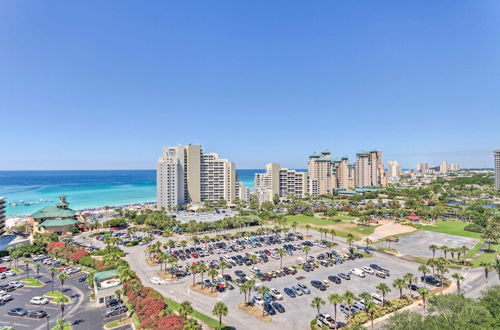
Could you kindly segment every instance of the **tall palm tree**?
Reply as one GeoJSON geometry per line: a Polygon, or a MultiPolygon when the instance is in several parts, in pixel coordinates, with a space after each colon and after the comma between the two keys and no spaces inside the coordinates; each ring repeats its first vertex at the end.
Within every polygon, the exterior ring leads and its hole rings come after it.
{"type": "Polygon", "coordinates": [[[59,330],[63,330],[69,327],[69,324],[65,319],[61,318],[56,321],[56,326],[53,328],[59,330]]]}
{"type": "MultiPolygon", "coordinates": [[[[202,328],[202,326],[198,323],[196,319],[192,318],[188,318],[185,322],[183,326],[183,330],[201,330],[202,328]]],[[[172,313],[168,313],[166,314],[170,314],[172,313]]]]}
{"type": "Polygon", "coordinates": [[[306,245],[306,247],[305,245],[302,249],[302,251],[306,253],[306,261],[307,263],[308,255],[309,251],[311,251],[311,247],[306,245]]]}
{"type": "Polygon", "coordinates": [[[400,292],[400,299],[402,299],[403,295],[402,291],[403,289],[406,285],[405,280],[401,278],[398,278],[393,281],[392,285],[394,288],[398,288],[400,292]]]}
{"type": "Polygon", "coordinates": [[[412,283],[416,282],[418,279],[411,273],[406,273],[403,278],[406,282],[408,282],[409,295],[411,296],[411,287],[412,283]]]}
{"type": "Polygon", "coordinates": [[[492,267],[496,272],[500,280],[500,259],[497,258],[493,264],[492,267]]]}
{"type": "Polygon", "coordinates": [[[349,245],[350,248],[354,240],[354,236],[350,233],[346,236],[347,241],[349,245]]]}
{"type": "Polygon", "coordinates": [[[187,301],[184,301],[180,304],[178,312],[180,317],[186,319],[188,315],[189,315],[193,312],[193,308],[191,302],[187,301]]]}
{"type": "Polygon", "coordinates": [[[391,291],[390,287],[386,284],[385,283],[381,283],[376,286],[377,292],[381,294],[382,296],[382,306],[386,305],[385,304],[385,298],[387,294],[391,291]]]}
{"type": "MultiPolygon", "coordinates": [[[[283,257],[286,253],[284,249],[283,248],[279,248],[277,251],[277,252],[280,257],[280,268],[284,267],[282,265],[283,257]]],[[[307,262],[307,258],[306,256],[306,260],[307,262]]]]}
{"type": "Polygon", "coordinates": [[[61,294],[63,291],[64,283],[65,281],[68,277],[69,276],[65,273],[62,273],[58,275],[58,279],[60,280],[61,286],[61,294]]]}
{"type": "MultiPolygon", "coordinates": [[[[430,271],[426,265],[422,264],[418,267],[418,271],[422,272],[424,277],[430,272],[430,271]]],[[[426,281],[424,281],[424,285],[426,286],[426,281]]]]}
{"type": "Polygon", "coordinates": [[[40,276],[39,273],[41,268],[41,264],[37,263],[34,265],[35,270],[37,274],[37,278],[41,277],[40,276]]]}
{"type": "Polygon", "coordinates": [[[193,276],[193,287],[195,284],[195,277],[199,270],[198,265],[191,265],[189,268],[189,270],[193,276]]]}
{"type": "Polygon", "coordinates": [[[366,245],[367,250],[369,246],[369,245],[373,243],[372,240],[368,237],[367,236],[364,240],[364,241],[366,245]]]}
{"type": "Polygon", "coordinates": [[[335,230],[334,229],[330,229],[329,234],[330,232],[331,238],[331,242],[333,245],[334,241],[334,238],[337,234],[335,230]]]}
{"type": "Polygon", "coordinates": [[[228,310],[227,306],[224,302],[220,301],[216,303],[212,311],[212,314],[215,316],[219,317],[219,329],[223,328],[222,327],[222,318],[223,316],[227,316],[228,312],[228,310]]]}
{"type": "Polygon", "coordinates": [[[419,288],[418,291],[422,299],[423,305],[423,309],[425,314],[426,308],[426,304],[427,298],[430,294],[430,291],[425,288],[419,288]]]}
{"type": "MultiPolygon", "coordinates": [[[[270,290],[267,286],[260,286],[257,290],[257,291],[262,298],[263,299],[265,300],[267,295],[269,294],[270,290]]],[[[263,314],[261,315],[265,316],[264,315],[265,310],[263,308],[263,314]]]]}
{"type": "Polygon", "coordinates": [[[348,319],[350,320],[350,319],[352,315],[352,311],[351,311],[353,303],[354,303],[357,298],[356,297],[351,291],[345,291],[343,297],[343,301],[345,302],[349,309],[348,319]]]}
{"type": "Polygon", "coordinates": [[[311,225],[310,224],[306,224],[305,226],[306,230],[306,235],[308,235],[308,232],[311,227],[311,225]]]}
{"type": "MultiPolygon", "coordinates": [[[[337,306],[342,302],[343,298],[342,296],[336,293],[335,293],[328,295],[328,298],[327,298],[330,304],[334,305],[334,319],[337,320],[337,306]]],[[[337,329],[337,321],[335,321],[335,329],[337,329]]]]}
{"type": "Polygon", "coordinates": [[[371,329],[373,330],[374,326],[373,321],[374,323],[376,308],[376,304],[372,301],[368,301],[367,305],[366,303],[365,306],[365,311],[368,315],[371,321],[371,329]]]}
{"type": "Polygon", "coordinates": [[[461,274],[457,273],[454,273],[452,276],[452,278],[456,280],[457,284],[458,293],[460,294],[461,292],[461,281],[465,280],[464,279],[464,278],[461,274]]]}
{"type": "Polygon", "coordinates": [[[214,268],[212,268],[208,270],[207,275],[211,278],[212,282],[211,291],[213,292],[214,285],[213,284],[215,277],[219,275],[218,271],[214,268]]]}
{"type": "Polygon", "coordinates": [[[51,276],[51,286],[52,288],[51,290],[53,293],[54,289],[54,277],[56,273],[58,270],[58,269],[54,267],[51,267],[47,270],[50,272],[51,276]]]}
{"type": "Polygon", "coordinates": [[[207,273],[208,268],[205,263],[200,263],[198,266],[198,270],[201,275],[201,282],[205,281],[204,280],[204,275],[206,271],[207,273]]]}
{"type": "Polygon", "coordinates": [[[228,264],[226,262],[222,261],[219,264],[219,268],[221,271],[221,275],[224,276],[224,269],[227,268],[228,264]]]}
{"type": "Polygon", "coordinates": [[[440,247],[440,248],[443,253],[445,260],[447,256],[447,253],[449,250],[450,249],[446,246],[444,245],[440,247]]]}
{"type": "Polygon", "coordinates": [[[435,276],[435,268],[437,265],[436,259],[428,259],[426,263],[426,264],[432,268],[432,272],[434,278],[435,276]]]}
{"type": "Polygon", "coordinates": [[[371,300],[373,299],[370,293],[366,292],[362,292],[359,296],[359,298],[364,302],[362,303],[366,306],[369,301],[373,301],[371,300]]]}
{"type": "Polygon", "coordinates": [[[62,295],[61,296],[57,298],[58,302],[59,306],[60,304],[61,314],[61,318],[65,318],[64,317],[65,304],[69,303],[69,299],[66,296],[62,295]]]}
{"type": "Polygon", "coordinates": [[[317,314],[319,315],[321,307],[324,305],[325,305],[325,301],[320,297],[314,297],[312,301],[310,306],[315,309],[317,310],[317,314]]]}
{"type": "Polygon", "coordinates": [[[492,265],[491,264],[491,263],[486,262],[482,261],[484,262],[480,262],[480,267],[483,267],[484,269],[486,281],[486,283],[488,283],[488,279],[489,271],[492,265]]]}

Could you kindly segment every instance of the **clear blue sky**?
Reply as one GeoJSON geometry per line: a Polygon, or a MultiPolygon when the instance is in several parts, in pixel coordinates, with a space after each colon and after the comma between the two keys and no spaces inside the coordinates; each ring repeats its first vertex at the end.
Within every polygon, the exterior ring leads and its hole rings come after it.
{"type": "Polygon", "coordinates": [[[238,168],[262,168],[266,162],[278,162],[291,168],[305,168],[309,153],[327,148],[335,155],[353,155],[361,149],[382,149],[385,162],[396,158],[405,168],[413,168],[416,162],[425,161],[437,164],[443,159],[470,167],[492,167],[492,150],[500,147],[500,1],[434,1],[233,1],[49,1],[15,1],[0,1],[0,169],[153,169],[163,146],[189,143],[198,144],[235,162],[238,168]]]}

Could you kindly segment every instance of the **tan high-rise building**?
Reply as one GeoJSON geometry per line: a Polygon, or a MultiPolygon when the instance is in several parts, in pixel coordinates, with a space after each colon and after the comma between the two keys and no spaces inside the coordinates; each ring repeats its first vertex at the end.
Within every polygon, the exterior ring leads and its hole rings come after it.
{"type": "Polygon", "coordinates": [[[446,174],[448,171],[448,165],[447,161],[443,161],[441,162],[440,171],[442,174],[446,174]]]}
{"type": "Polygon", "coordinates": [[[389,161],[388,164],[388,176],[389,178],[393,178],[401,176],[401,169],[397,160],[393,160],[395,161],[389,161]]]}
{"type": "Polygon", "coordinates": [[[351,187],[349,183],[349,165],[348,158],[349,157],[345,156],[336,164],[338,164],[336,173],[337,181],[337,186],[340,188],[346,189],[347,188],[351,188],[351,187]]]}
{"type": "Polygon", "coordinates": [[[337,179],[335,175],[335,167],[333,164],[330,153],[329,151],[325,151],[318,154],[312,154],[309,158],[308,166],[309,182],[309,193],[311,196],[315,196],[327,194],[331,193],[337,186],[337,179]]]}
{"type": "Polygon", "coordinates": [[[425,173],[429,172],[429,164],[427,163],[418,163],[416,166],[416,171],[420,172],[421,173],[425,173]]]}
{"type": "Polygon", "coordinates": [[[495,180],[494,182],[495,188],[496,190],[500,190],[500,149],[494,151],[494,176],[495,180]]]}
{"type": "Polygon", "coordinates": [[[452,172],[456,172],[460,170],[460,165],[458,164],[453,163],[451,164],[450,165],[450,171],[452,172]]]}
{"type": "Polygon", "coordinates": [[[157,203],[159,208],[163,207],[168,208],[178,207],[187,204],[197,204],[207,200],[212,201],[225,200],[229,203],[233,202],[236,196],[236,171],[235,164],[225,159],[220,159],[216,153],[204,153],[200,145],[181,145],[176,146],[165,147],[163,154],[159,159],[157,165],[157,203]]]}
{"type": "Polygon", "coordinates": [[[307,172],[299,172],[295,170],[286,168],[281,168],[279,164],[275,163],[266,164],[266,173],[256,173],[254,179],[254,192],[257,196],[260,202],[268,201],[272,201],[276,195],[280,198],[287,198],[293,196],[300,198],[305,197],[307,192],[307,172]]]}
{"type": "Polygon", "coordinates": [[[382,160],[382,152],[374,150],[374,151],[365,152],[361,152],[356,154],[355,172],[355,180],[357,188],[361,188],[373,186],[387,186],[387,178],[385,173],[384,166],[382,160]]]}

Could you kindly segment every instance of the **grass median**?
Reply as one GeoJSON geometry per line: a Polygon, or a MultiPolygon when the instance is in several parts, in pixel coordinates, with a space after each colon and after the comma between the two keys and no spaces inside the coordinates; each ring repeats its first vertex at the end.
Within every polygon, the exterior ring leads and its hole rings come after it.
{"type": "MultiPolygon", "coordinates": [[[[195,318],[204,323],[209,327],[214,329],[219,328],[219,321],[212,318],[206,315],[195,310],[190,314],[190,315],[195,318]]],[[[177,312],[180,308],[180,304],[169,298],[165,297],[165,301],[169,307],[173,310],[177,312]]],[[[222,327],[222,328],[226,327],[226,326],[223,322],[222,327]]]]}
{"type": "Polygon", "coordinates": [[[50,291],[43,295],[45,296],[43,297],[52,298],[50,302],[59,304],[60,303],[66,304],[70,302],[71,301],[68,296],[65,295],[58,291],[57,291],[53,290],[55,291],[50,291]]]}
{"type": "Polygon", "coordinates": [[[45,285],[46,284],[37,279],[32,277],[27,277],[29,278],[22,279],[21,282],[22,282],[28,287],[41,287],[45,285]]]}

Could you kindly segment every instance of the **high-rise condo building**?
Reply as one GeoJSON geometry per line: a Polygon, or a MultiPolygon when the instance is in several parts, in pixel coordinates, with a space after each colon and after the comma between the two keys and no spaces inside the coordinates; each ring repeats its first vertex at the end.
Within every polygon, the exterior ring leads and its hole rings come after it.
{"type": "Polygon", "coordinates": [[[401,176],[401,169],[397,160],[393,160],[395,161],[389,161],[388,164],[388,177],[391,178],[395,178],[401,176]]]}
{"type": "Polygon", "coordinates": [[[500,149],[494,151],[494,166],[495,188],[496,190],[500,190],[500,149]]]}
{"type": "Polygon", "coordinates": [[[443,161],[441,162],[440,171],[442,174],[446,174],[448,171],[448,165],[447,161],[443,161]]]}
{"type": "Polygon", "coordinates": [[[365,152],[361,152],[356,154],[355,173],[355,183],[356,187],[360,188],[367,187],[371,186],[371,180],[370,176],[371,174],[370,159],[370,155],[365,152]]]}
{"type": "Polygon", "coordinates": [[[309,194],[313,196],[328,194],[332,192],[337,186],[337,179],[335,173],[335,167],[332,162],[331,155],[329,151],[324,151],[319,154],[315,153],[309,156],[308,166],[309,184],[309,194]]]}
{"type": "Polygon", "coordinates": [[[168,208],[178,207],[187,204],[197,204],[207,201],[214,201],[225,200],[229,203],[233,202],[236,196],[236,171],[235,164],[225,159],[220,159],[216,153],[204,153],[200,145],[181,145],[175,146],[164,147],[163,154],[159,159],[157,165],[157,203],[159,208],[163,207],[168,208]]]}
{"type": "Polygon", "coordinates": [[[4,235],[5,233],[5,199],[4,197],[0,197],[0,236],[4,235]]]}
{"type": "Polygon", "coordinates": [[[275,163],[266,164],[266,173],[256,173],[254,179],[254,185],[255,193],[260,202],[268,201],[272,201],[274,197],[285,198],[293,196],[300,198],[305,197],[307,192],[307,172],[299,172],[295,170],[286,168],[281,168],[279,164],[275,163]]]}
{"type": "Polygon", "coordinates": [[[428,163],[418,163],[416,166],[416,171],[420,172],[421,173],[427,173],[429,171],[429,167],[428,163]]]}
{"type": "Polygon", "coordinates": [[[372,186],[387,186],[387,180],[384,168],[382,161],[382,152],[374,150],[369,152],[365,151],[356,154],[355,173],[355,177],[356,187],[360,188],[372,186]]]}
{"type": "Polygon", "coordinates": [[[460,165],[458,164],[452,164],[454,163],[450,164],[450,171],[452,172],[456,172],[460,170],[460,165]]]}
{"type": "Polygon", "coordinates": [[[236,194],[235,198],[248,203],[250,200],[250,188],[246,187],[241,181],[237,181],[239,182],[236,182],[236,194]]]}

